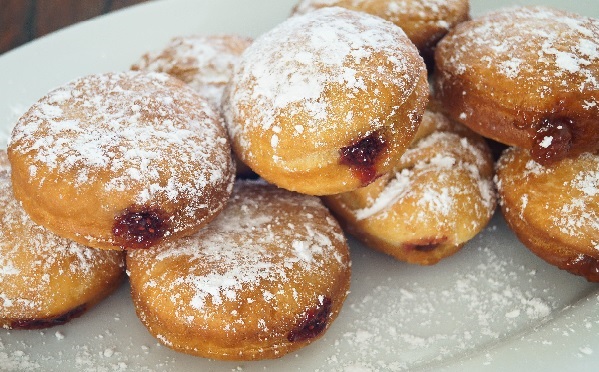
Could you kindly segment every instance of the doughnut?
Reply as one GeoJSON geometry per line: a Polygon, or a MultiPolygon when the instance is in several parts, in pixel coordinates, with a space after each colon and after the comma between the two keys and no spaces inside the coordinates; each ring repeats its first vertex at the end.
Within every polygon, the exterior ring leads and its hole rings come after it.
{"type": "Polygon", "coordinates": [[[503,153],[497,164],[496,180],[502,213],[507,223],[523,244],[532,252],[548,263],[561,269],[583,277],[592,282],[599,282],[599,152],[591,153],[583,153],[574,158],[567,158],[546,167],[534,161],[529,151],[519,148],[510,148],[503,153]]]}
{"type": "Polygon", "coordinates": [[[169,348],[201,357],[228,360],[254,360],[276,358],[303,347],[322,336],[336,318],[348,293],[350,281],[350,259],[345,237],[337,222],[318,198],[287,191],[268,184],[261,180],[241,180],[236,183],[230,202],[214,221],[194,235],[174,242],[166,242],[146,250],[127,251],[127,265],[130,278],[132,296],[138,316],[152,335],[169,348]]]}
{"type": "MultiPolygon", "coordinates": [[[[221,35],[200,35],[180,36],[173,38],[161,51],[145,53],[140,60],[131,67],[132,70],[160,72],[166,73],[183,81],[214,104],[220,109],[224,88],[230,79],[235,65],[239,59],[241,54],[252,42],[251,38],[228,34],[221,35]]],[[[237,176],[247,178],[256,176],[249,167],[234,157],[237,176]]]]}
{"type": "Polygon", "coordinates": [[[539,163],[547,165],[567,157],[575,157],[582,152],[593,152],[599,148],[599,20],[545,7],[507,7],[458,25],[438,44],[435,55],[434,97],[451,118],[461,122],[480,134],[504,144],[530,150],[533,158],[539,163]]]}
{"type": "Polygon", "coordinates": [[[325,203],[339,219],[345,230],[369,247],[392,256],[398,260],[414,264],[431,265],[455,253],[486,226],[493,214],[497,202],[493,182],[493,162],[489,148],[482,138],[458,123],[451,121],[444,115],[427,110],[412,145],[404,154],[396,170],[380,178],[368,186],[351,192],[322,197],[325,203]]]}
{"type": "Polygon", "coordinates": [[[144,54],[139,61],[132,66],[132,70],[163,72],[182,80],[199,93],[219,107],[225,86],[231,77],[233,69],[241,54],[252,42],[251,38],[228,34],[222,35],[199,35],[179,36],[171,39],[162,50],[144,54]]]}
{"type": "Polygon", "coordinates": [[[8,329],[39,329],[61,324],[81,315],[116,289],[125,277],[125,252],[91,249],[57,236],[46,229],[34,223],[27,215],[14,197],[11,186],[10,168],[5,150],[0,150],[0,228],[0,327],[8,329]]]}
{"type": "Polygon", "coordinates": [[[399,27],[378,17],[337,7],[329,7],[288,19],[257,39],[243,53],[223,96],[223,108],[234,151],[244,163],[265,180],[287,190],[314,195],[325,195],[349,191],[366,185],[392,169],[413,138],[428,99],[429,90],[425,65],[413,44],[399,27]]]}
{"type": "Polygon", "coordinates": [[[146,248],[161,241],[192,234],[213,219],[224,206],[230,195],[235,174],[229,141],[221,117],[213,106],[182,82],[162,73],[131,72],[98,74],[79,78],[52,91],[35,103],[18,121],[12,132],[8,147],[8,154],[12,169],[12,182],[15,196],[33,220],[60,236],[90,247],[105,249],[127,249],[146,248]]]}
{"type": "Polygon", "coordinates": [[[337,6],[356,11],[362,11],[382,18],[392,22],[403,29],[410,40],[414,43],[429,66],[431,65],[434,58],[434,48],[441,38],[451,29],[459,23],[470,19],[469,13],[470,9],[469,0],[332,0],[300,0],[293,10],[293,14],[304,14],[325,7],[337,6]]]}

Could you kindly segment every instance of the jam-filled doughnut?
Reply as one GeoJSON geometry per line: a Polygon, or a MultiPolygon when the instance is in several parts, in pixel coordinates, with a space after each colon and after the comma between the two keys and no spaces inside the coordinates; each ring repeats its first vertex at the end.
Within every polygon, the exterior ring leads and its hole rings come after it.
{"type": "Polygon", "coordinates": [[[496,182],[500,198],[500,205],[506,221],[524,245],[543,260],[561,269],[583,277],[592,282],[599,282],[599,153],[583,153],[574,158],[567,158],[548,166],[541,165],[534,161],[527,150],[516,148],[510,148],[503,153],[497,164],[496,182]]]}
{"type": "Polygon", "coordinates": [[[368,246],[406,262],[424,265],[431,265],[456,252],[486,226],[492,215],[496,204],[496,196],[493,184],[493,163],[490,150],[482,138],[461,125],[451,121],[441,114],[426,111],[414,142],[403,156],[396,170],[380,178],[367,187],[350,192],[324,197],[325,202],[340,219],[344,228],[368,246]]]}
{"type": "Polygon", "coordinates": [[[189,85],[195,90],[219,106],[225,86],[231,77],[232,71],[241,54],[252,42],[251,38],[230,34],[220,35],[199,35],[179,36],[171,39],[162,50],[144,54],[139,61],[132,66],[132,70],[163,72],[180,79],[189,85]]]}
{"type": "Polygon", "coordinates": [[[402,28],[410,39],[416,46],[429,66],[433,62],[434,49],[439,40],[451,29],[457,24],[470,18],[469,13],[470,9],[469,0],[300,0],[293,10],[293,14],[303,14],[324,7],[337,6],[357,11],[361,11],[378,16],[394,23],[402,28]]]}
{"type": "Polygon", "coordinates": [[[230,194],[235,173],[228,138],[221,117],[213,106],[179,80],[162,73],[129,72],[107,73],[82,77],[52,91],[32,106],[19,120],[13,130],[8,149],[12,170],[12,181],[15,195],[33,220],[59,235],[87,246],[107,249],[140,248],[193,233],[215,217],[223,207],[230,194]]]}
{"type": "Polygon", "coordinates": [[[350,280],[350,260],[345,238],[339,225],[316,197],[293,193],[259,181],[242,180],[237,182],[230,201],[221,214],[210,224],[193,236],[155,246],[147,250],[127,251],[127,265],[130,277],[132,295],[138,316],[152,334],[168,347],[178,351],[209,358],[235,360],[253,360],[279,357],[306,345],[324,334],[338,314],[348,292],[350,280]]]}
{"type": "Polygon", "coordinates": [[[334,194],[364,186],[391,170],[414,136],[428,98],[428,88],[426,68],[416,48],[399,27],[378,17],[337,7],[330,7],[290,18],[256,40],[243,54],[223,97],[223,107],[234,150],[244,163],[266,180],[286,189],[314,195],[334,194]]]}
{"type": "Polygon", "coordinates": [[[14,197],[11,186],[10,171],[5,150],[0,150],[0,237],[0,327],[11,329],[39,329],[61,324],[81,315],[92,306],[104,298],[119,286],[125,276],[125,258],[123,252],[100,250],[85,247],[57,236],[46,229],[36,224],[30,219],[14,197]]]}
{"type": "MultiPolygon", "coordinates": [[[[220,108],[224,88],[230,79],[234,68],[238,61],[242,52],[251,44],[253,39],[231,34],[224,34],[220,35],[201,35],[179,36],[172,39],[161,51],[145,53],[138,62],[132,66],[132,70],[163,72],[180,79],[220,108]]],[[[253,177],[254,173],[243,163],[238,158],[234,157],[237,175],[241,177],[253,177]]]]}
{"type": "Polygon", "coordinates": [[[496,11],[457,26],[438,44],[435,56],[436,76],[434,86],[435,96],[450,117],[463,123],[482,135],[507,145],[529,149],[536,162],[547,164],[588,151],[592,152],[599,148],[599,36],[599,20],[545,7],[514,7],[496,11]]]}

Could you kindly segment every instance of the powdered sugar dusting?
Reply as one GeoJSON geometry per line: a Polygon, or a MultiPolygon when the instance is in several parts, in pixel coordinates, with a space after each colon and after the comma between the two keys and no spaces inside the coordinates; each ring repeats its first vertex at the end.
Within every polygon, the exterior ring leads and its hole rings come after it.
{"type": "Polygon", "coordinates": [[[4,369],[10,371],[30,371],[39,370],[40,366],[38,363],[31,360],[31,357],[24,352],[20,350],[16,350],[9,353],[2,351],[3,348],[0,348],[0,365],[4,369]]]}
{"type": "Polygon", "coordinates": [[[586,153],[582,156],[590,159],[594,167],[583,170],[574,175],[573,179],[566,184],[565,187],[571,187],[577,195],[573,195],[572,199],[564,204],[561,209],[553,217],[554,225],[558,227],[564,233],[574,236],[578,236],[588,234],[595,240],[599,240],[599,211],[597,207],[599,204],[599,156],[586,153]]]}
{"type": "Polygon", "coordinates": [[[599,167],[593,169],[591,168],[577,174],[572,181],[571,184],[575,189],[580,190],[583,194],[587,196],[592,197],[599,195],[599,167]]]}
{"type": "Polygon", "coordinates": [[[59,237],[32,222],[13,195],[10,178],[10,169],[7,164],[6,153],[3,149],[0,153],[0,281],[0,318],[27,318],[39,314],[46,314],[51,303],[65,301],[62,297],[67,295],[57,290],[57,274],[76,278],[80,283],[80,288],[99,286],[98,281],[106,281],[106,285],[113,285],[109,278],[118,278],[124,270],[124,253],[116,251],[107,251],[91,249],[59,237]]]}
{"type": "MultiPolygon", "coordinates": [[[[460,1],[452,0],[427,0],[425,1],[401,0],[384,1],[381,13],[389,17],[399,15],[416,15],[426,19],[434,19],[440,14],[448,13],[448,9],[452,9],[460,1]]],[[[339,6],[354,10],[362,10],[367,7],[368,0],[302,0],[296,5],[295,14],[303,14],[324,7],[339,6]]]]}
{"type": "Polygon", "coordinates": [[[368,207],[354,211],[356,218],[360,220],[368,218],[385,219],[389,213],[396,214],[395,205],[415,203],[415,212],[400,218],[410,220],[409,226],[417,226],[432,218],[441,229],[450,231],[455,230],[447,227],[455,223],[454,214],[463,207],[464,199],[471,201],[475,207],[476,219],[487,222],[490,218],[496,205],[496,197],[490,171],[491,166],[488,149],[456,132],[442,115],[426,112],[425,119],[436,121],[437,130],[414,143],[402,156],[400,167],[377,196],[368,202],[368,207]],[[462,184],[454,181],[455,174],[464,174],[464,178],[458,178],[462,184]]]}
{"type": "Polygon", "coordinates": [[[373,6],[371,1],[365,0],[303,0],[298,3],[294,9],[294,14],[304,14],[325,7],[338,6],[357,11],[365,11],[391,21],[399,25],[413,23],[409,25],[413,27],[425,24],[426,26],[421,26],[423,30],[434,25],[442,29],[448,30],[452,24],[450,17],[455,11],[463,6],[463,1],[459,0],[397,0],[383,1],[373,6]]]}
{"type": "MultiPolygon", "coordinates": [[[[341,371],[354,370],[377,371],[401,371],[422,368],[433,369],[437,362],[445,362],[451,358],[481,352],[480,348],[488,346],[521,329],[544,323],[556,309],[556,301],[551,292],[528,287],[530,283],[542,280],[536,271],[503,255],[491,248],[483,245],[470,247],[464,254],[476,257],[477,264],[458,263],[459,270],[444,272],[443,284],[436,284],[434,291],[428,286],[426,276],[399,278],[401,275],[393,275],[373,286],[368,295],[358,298],[350,297],[346,315],[349,319],[348,326],[335,341],[335,353],[327,356],[327,364],[318,371],[341,371]]],[[[374,273],[365,273],[367,281],[374,273]]],[[[492,233],[490,229],[484,233],[492,233]]]]}
{"type": "Polygon", "coordinates": [[[232,321],[225,326],[232,332],[238,327],[243,326],[243,312],[236,310],[241,306],[264,303],[266,307],[276,309],[279,304],[279,296],[292,296],[297,301],[306,296],[315,296],[319,293],[289,293],[303,277],[302,272],[324,273],[333,266],[348,268],[349,264],[344,237],[337,223],[329,214],[318,198],[288,192],[257,182],[244,181],[236,184],[231,200],[223,212],[210,224],[194,236],[175,242],[158,246],[155,251],[128,251],[128,260],[131,276],[150,275],[144,285],[149,290],[160,291],[165,298],[158,296],[150,306],[164,307],[160,301],[167,300],[179,319],[187,319],[192,324],[197,317],[218,319],[226,315],[211,314],[221,306],[234,308],[230,315],[232,321]],[[159,268],[168,263],[181,261],[185,261],[185,267],[173,264],[162,275],[159,268]]]}
{"type": "Polygon", "coordinates": [[[7,115],[3,119],[5,123],[9,123],[9,125],[5,125],[0,128],[0,148],[5,148],[11,132],[12,128],[17,121],[28,109],[28,105],[19,104],[15,104],[10,106],[7,115]]]}
{"type": "Polygon", "coordinates": [[[149,71],[164,72],[177,77],[189,85],[195,90],[209,99],[215,104],[219,106],[224,89],[241,54],[251,43],[252,39],[234,35],[191,35],[175,37],[160,51],[145,54],[140,61],[133,65],[131,69],[149,71]]]}
{"type": "Polygon", "coordinates": [[[589,248],[597,249],[596,243],[599,239],[599,172],[599,154],[584,153],[573,159],[566,159],[553,166],[543,166],[532,160],[520,150],[511,149],[505,152],[498,163],[498,168],[506,173],[497,187],[505,193],[516,191],[523,194],[518,203],[511,208],[517,208],[520,216],[530,215],[528,209],[532,207],[533,211],[542,210],[554,211],[548,214],[546,220],[539,220],[535,223],[543,223],[543,228],[553,231],[559,231],[563,235],[562,239],[581,239],[589,244],[589,248]],[[512,169],[512,164],[518,161],[524,162],[524,172],[516,175],[512,169]],[[553,192],[555,197],[547,198],[547,192],[553,192]]]}
{"type": "MultiPolygon", "coordinates": [[[[231,134],[239,139],[245,148],[250,148],[250,139],[245,132],[250,129],[264,131],[264,137],[270,139],[275,135],[282,136],[273,130],[280,124],[279,116],[301,115],[301,133],[314,133],[322,131],[338,131],[345,134],[350,126],[346,121],[333,120],[335,104],[329,104],[332,98],[327,96],[328,90],[337,89],[339,95],[346,95],[349,100],[366,89],[366,85],[374,81],[380,82],[398,95],[394,100],[394,105],[401,106],[410,96],[425,65],[415,63],[419,57],[413,45],[405,45],[400,40],[407,40],[404,32],[398,27],[377,17],[334,7],[319,10],[302,16],[292,17],[259,38],[244,52],[224,98],[225,115],[231,134]],[[376,68],[367,68],[374,58],[380,59],[376,68]],[[250,112],[253,120],[245,120],[250,112]]],[[[376,108],[382,105],[378,95],[360,103],[363,107],[354,107],[361,112],[348,112],[346,117],[363,115],[364,107],[376,108]]],[[[367,121],[373,131],[382,126],[385,118],[373,117],[367,121]]],[[[292,122],[290,127],[281,127],[281,131],[297,137],[297,122],[292,122]]],[[[271,144],[276,153],[277,139],[272,139],[271,144]]],[[[315,142],[316,147],[324,145],[315,142]]]]}
{"type": "MultiPolygon", "coordinates": [[[[455,45],[444,54],[448,57],[443,68],[448,74],[459,75],[472,72],[471,63],[484,64],[490,79],[509,79],[512,98],[516,104],[528,95],[549,99],[556,96],[586,92],[588,105],[579,99],[571,105],[584,105],[583,109],[590,109],[597,103],[598,97],[595,93],[599,88],[598,72],[599,58],[599,20],[540,6],[506,8],[492,12],[459,27],[439,45],[455,45]]],[[[480,85],[478,89],[486,89],[480,85]]]]}
{"type": "Polygon", "coordinates": [[[176,204],[180,202],[181,211],[172,222],[173,232],[186,227],[181,222],[182,217],[217,207],[206,204],[206,190],[231,188],[232,164],[228,139],[221,117],[214,107],[192,90],[179,81],[165,74],[155,73],[126,72],[92,75],[80,78],[52,91],[32,106],[17,124],[12,134],[9,150],[20,157],[27,168],[19,173],[28,172],[30,188],[39,189],[47,182],[55,182],[82,190],[86,187],[92,187],[98,199],[117,194],[132,204],[149,205],[155,202],[176,204]],[[43,177],[37,174],[43,169],[43,177]]]}
{"type": "Polygon", "coordinates": [[[366,219],[380,212],[396,203],[409,192],[411,182],[410,178],[411,172],[407,168],[395,173],[395,178],[390,181],[385,188],[377,197],[368,208],[359,209],[355,211],[355,215],[358,220],[366,219]]]}

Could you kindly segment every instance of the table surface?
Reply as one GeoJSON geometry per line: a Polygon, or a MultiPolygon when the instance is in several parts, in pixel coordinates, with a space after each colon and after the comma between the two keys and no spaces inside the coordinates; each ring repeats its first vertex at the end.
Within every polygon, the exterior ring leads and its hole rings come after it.
{"type": "Polygon", "coordinates": [[[12,49],[36,38],[72,24],[82,21],[119,9],[136,4],[148,1],[149,0],[0,0],[0,54],[12,49]]]}

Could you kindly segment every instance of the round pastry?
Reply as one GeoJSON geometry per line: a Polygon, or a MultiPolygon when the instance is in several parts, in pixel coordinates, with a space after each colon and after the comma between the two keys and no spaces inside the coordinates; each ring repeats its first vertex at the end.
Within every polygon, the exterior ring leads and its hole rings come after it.
{"type": "Polygon", "coordinates": [[[529,149],[534,159],[543,164],[549,164],[564,158],[599,148],[599,20],[544,7],[513,7],[493,12],[477,19],[460,24],[439,43],[436,50],[435,96],[450,117],[467,125],[478,133],[504,144],[529,149]]]}
{"type": "Polygon", "coordinates": [[[259,38],[244,52],[223,98],[223,108],[235,153],[259,175],[268,181],[286,189],[314,195],[334,194],[364,186],[393,168],[416,132],[428,97],[426,68],[416,49],[399,27],[378,17],[336,7],[320,9],[301,16],[292,17],[259,38]]]}
{"type": "Polygon", "coordinates": [[[12,193],[9,167],[5,150],[0,150],[0,235],[0,327],[11,329],[37,329],[62,324],[82,314],[117,288],[125,276],[125,258],[123,252],[91,249],[59,237],[31,221],[12,193]]]}
{"type": "Polygon", "coordinates": [[[230,79],[233,69],[241,54],[251,43],[252,39],[240,36],[226,34],[228,35],[199,35],[181,36],[171,39],[164,49],[158,52],[146,53],[137,63],[132,66],[132,70],[163,72],[180,79],[218,106],[220,105],[224,88],[230,79]]]}
{"type": "Polygon", "coordinates": [[[144,250],[127,251],[127,262],[133,300],[139,317],[151,333],[167,346],[178,351],[209,358],[233,360],[253,360],[279,357],[306,345],[323,335],[337,316],[348,292],[350,281],[350,262],[348,248],[342,230],[318,198],[286,191],[260,181],[242,180],[236,184],[231,200],[222,213],[210,224],[195,235],[144,250]]]}
{"type": "MultiPolygon", "coordinates": [[[[192,88],[212,102],[216,107],[220,108],[224,88],[230,79],[234,68],[238,61],[242,52],[251,44],[252,39],[236,35],[196,35],[175,37],[168,43],[164,49],[158,52],[147,53],[142,56],[141,60],[132,66],[132,70],[163,72],[182,80],[192,88]]],[[[234,157],[237,176],[246,178],[255,176],[249,167],[234,157]]]]}
{"type": "Polygon", "coordinates": [[[434,49],[439,40],[458,23],[468,20],[470,8],[468,0],[332,0],[301,0],[293,10],[294,14],[303,14],[324,7],[337,6],[357,11],[361,11],[378,16],[394,23],[403,29],[409,38],[416,46],[429,66],[433,62],[434,49]]]}
{"type": "Polygon", "coordinates": [[[184,83],[165,74],[131,72],[100,74],[80,78],[52,91],[32,106],[20,119],[13,130],[8,149],[12,170],[14,194],[34,221],[59,235],[87,246],[106,249],[145,248],[163,240],[170,240],[193,233],[214,218],[223,207],[230,194],[235,173],[227,134],[218,111],[184,83]]]}
{"type": "Polygon", "coordinates": [[[568,158],[548,166],[543,166],[534,161],[529,152],[523,149],[512,148],[505,151],[497,163],[497,173],[496,180],[502,212],[507,222],[524,245],[543,260],[561,269],[583,277],[592,282],[599,282],[599,153],[583,153],[574,158],[568,158]]]}
{"type": "Polygon", "coordinates": [[[492,216],[496,205],[496,197],[492,179],[493,175],[493,162],[489,148],[481,137],[461,125],[451,121],[441,114],[426,111],[414,141],[403,157],[396,170],[380,178],[367,187],[350,192],[324,197],[325,204],[338,216],[344,228],[368,246],[406,262],[424,265],[432,265],[456,252],[485,227],[492,216]]]}

